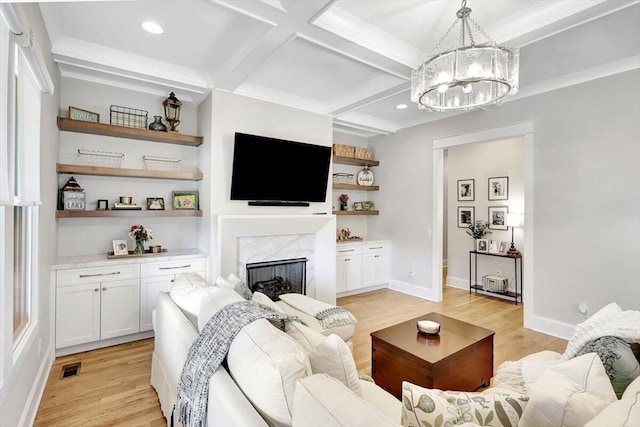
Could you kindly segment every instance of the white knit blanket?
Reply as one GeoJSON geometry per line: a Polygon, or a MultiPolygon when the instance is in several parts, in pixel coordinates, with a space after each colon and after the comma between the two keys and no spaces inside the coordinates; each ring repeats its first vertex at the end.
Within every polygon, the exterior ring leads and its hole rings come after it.
{"type": "Polygon", "coordinates": [[[560,356],[554,352],[547,351],[541,352],[518,361],[506,361],[498,367],[493,382],[493,386],[505,387],[519,392],[526,395],[529,388],[537,379],[541,373],[549,367],[571,359],[589,342],[605,336],[615,336],[623,339],[630,343],[640,343],[640,311],[634,311],[630,310],[624,311],[615,303],[611,303],[600,310],[585,321],[577,325],[564,353],[560,356]]]}

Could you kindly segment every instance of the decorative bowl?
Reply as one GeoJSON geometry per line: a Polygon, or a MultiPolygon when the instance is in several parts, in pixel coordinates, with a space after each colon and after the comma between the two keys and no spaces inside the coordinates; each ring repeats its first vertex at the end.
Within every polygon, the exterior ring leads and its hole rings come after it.
{"type": "Polygon", "coordinates": [[[417,328],[419,332],[430,335],[437,335],[440,331],[440,323],[428,320],[418,320],[417,323],[417,328]]]}

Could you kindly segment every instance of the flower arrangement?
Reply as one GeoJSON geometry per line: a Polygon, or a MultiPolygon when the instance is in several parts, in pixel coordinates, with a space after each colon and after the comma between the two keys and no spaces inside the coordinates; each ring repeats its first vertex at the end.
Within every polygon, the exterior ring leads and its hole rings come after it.
{"type": "Polygon", "coordinates": [[[133,253],[138,254],[145,253],[144,244],[147,241],[153,238],[152,235],[152,230],[141,225],[133,224],[129,232],[129,237],[136,241],[136,247],[133,253]]]}
{"type": "Polygon", "coordinates": [[[473,223],[468,224],[468,230],[465,232],[472,237],[477,240],[483,238],[485,235],[493,233],[489,229],[489,225],[487,221],[482,220],[478,220],[473,223]]]}

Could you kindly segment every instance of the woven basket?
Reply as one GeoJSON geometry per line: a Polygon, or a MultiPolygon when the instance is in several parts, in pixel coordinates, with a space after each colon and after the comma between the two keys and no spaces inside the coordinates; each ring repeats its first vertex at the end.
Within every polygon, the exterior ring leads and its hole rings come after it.
{"type": "Polygon", "coordinates": [[[355,185],[356,183],[356,178],[354,174],[344,173],[334,173],[332,177],[333,181],[332,182],[336,184],[348,184],[355,185]]]}
{"type": "Polygon", "coordinates": [[[333,144],[333,147],[334,155],[340,157],[347,157],[352,158],[354,157],[355,147],[347,145],[339,144],[333,144]]]}
{"type": "Polygon", "coordinates": [[[355,147],[354,153],[354,157],[359,159],[370,160],[372,159],[372,150],[368,148],[359,147],[355,147]]]}

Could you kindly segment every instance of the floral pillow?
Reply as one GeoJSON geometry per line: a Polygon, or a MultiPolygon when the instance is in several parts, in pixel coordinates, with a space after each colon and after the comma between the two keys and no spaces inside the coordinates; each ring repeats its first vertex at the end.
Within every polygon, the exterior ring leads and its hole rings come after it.
{"type": "Polygon", "coordinates": [[[423,388],[405,381],[403,385],[402,396],[402,427],[441,427],[465,424],[476,425],[489,425],[497,427],[516,427],[528,401],[527,397],[511,390],[496,388],[488,389],[482,392],[469,392],[447,391],[423,388]]]}

